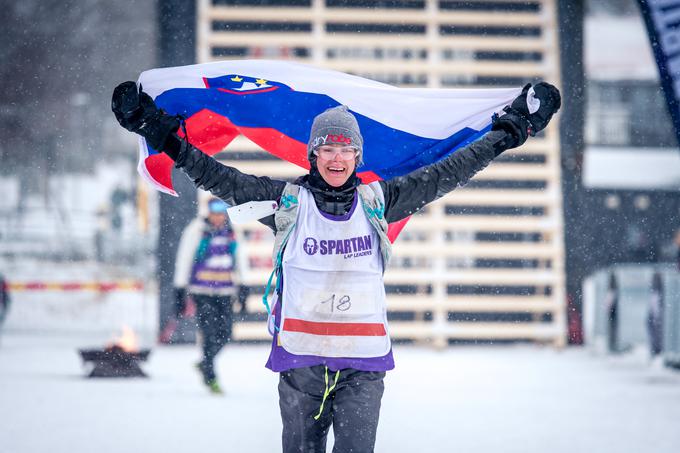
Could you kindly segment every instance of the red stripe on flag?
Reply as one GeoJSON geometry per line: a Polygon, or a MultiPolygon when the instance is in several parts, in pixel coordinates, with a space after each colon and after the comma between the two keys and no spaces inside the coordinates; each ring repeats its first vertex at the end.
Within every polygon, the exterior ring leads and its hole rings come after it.
{"type": "Polygon", "coordinates": [[[207,154],[212,155],[222,150],[240,133],[267,151],[276,156],[306,169],[309,169],[309,163],[307,159],[307,145],[287,136],[274,128],[257,128],[238,126],[233,123],[226,117],[206,109],[195,114],[186,121],[187,133],[190,142],[196,147],[207,154]]]}
{"type": "Polygon", "coordinates": [[[167,155],[163,153],[151,155],[144,160],[144,164],[147,172],[157,183],[169,189],[173,189],[171,174],[172,168],[174,164],[173,160],[167,155]]]}
{"type": "MultiPolygon", "coordinates": [[[[207,109],[203,109],[187,119],[185,124],[190,143],[205,153],[211,156],[223,150],[233,139],[239,135],[238,128],[224,116],[215,113],[207,109]]],[[[183,137],[183,132],[180,127],[179,135],[183,137]]]]}
{"type": "Polygon", "coordinates": [[[391,243],[394,243],[400,233],[405,226],[408,221],[410,220],[411,216],[410,216],[396,222],[390,223],[388,226],[388,231],[387,235],[391,243]]]}
{"type": "MultiPolygon", "coordinates": [[[[282,159],[308,170],[310,166],[307,156],[307,144],[303,143],[288,136],[273,128],[257,128],[237,126],[226,117],[205,109],[194,115],[186,121],[187,133],[192,144],[208,155],[212,155],[222,150],[240,133],[270,153],[282,159]]],[[[393,243],[409,219],[407,218],[389,225],[388,236],[393,243]]],[[[357,173],[363,183],[367,184],[381,179],[377,174],[371,171],[357,173]]],[[[162,158],[167,158],[165,154],[161,154],[162,158]]],[[[168,177],[170,173],[170,167],[167,171],[168,177]]]]}
{"type": "Polygon", "coordinates": [[[294,139],[273,128],[260,128],[238,127],[239,131],[246,137],[258,145],[272,154],[278,157],[308,170],[310,166],[307,156],[307,144],[294,139]]]}
{"type": "MultiPolygon", "coordinates": [[[[187,133],[192,144],[199,149],[209,155],[213,155],[221,151],[237,136],[241,134],[275,156],[308,170],[310,166],[307,156],[307,144],[290,137],[273,128],[260,128],[240,126],[236,125],[226,117],[205,109],[193,115],[186,121],[187,133]]],[[[363,183],[367,184],[381,179],[378,175],[371,171],[357,173],[363,183]]],[[[181,129],[179,135],[183,136],[181,129]]]]}
{"type": "Polygon", "coordinates": [[[287,318],[284,323],[284,331],[307,333],[307,334],[333,336],[385,336],[386,332],[383,323],[344,323],[316,322],[287,318]]]}
{"type": "Polygon", "coordinates": [[[357,176],[361,179],[362,183],[367,184],[369,184],[375,181],[378,181],[382,179],[378,175],[371,171],[363,171],[365,172],[361,172],[357,173],[357,176]]]}

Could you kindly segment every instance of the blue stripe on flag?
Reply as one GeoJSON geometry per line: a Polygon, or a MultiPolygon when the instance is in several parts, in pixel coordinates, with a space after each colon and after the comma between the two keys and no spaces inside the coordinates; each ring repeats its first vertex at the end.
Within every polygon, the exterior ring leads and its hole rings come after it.
{"type": "MultiPolygon", "coordinates": [[[[179,88],[166,91],[156,98],[157,105],[172,114],[180,114],[190,117],[202,110],[207,109],[225,117],[238,126],[252,128],[272,128],[302,143],[307,143],[314,116],[340,103],[327,95],[294,91],[284,86],[272,91],[247,94],[236,94],[212,89],[190,88],[179,88]]],[[[370,118],[355,113],[364,141],[364,164],[358,171],[372,171],[384,179],[402,175],[435,162],[446,156],[456,149],[473,141],[489,130],[490,125],[481,131],[465,128],[442,140],[423,137],[392,128],[370,118]]]]}

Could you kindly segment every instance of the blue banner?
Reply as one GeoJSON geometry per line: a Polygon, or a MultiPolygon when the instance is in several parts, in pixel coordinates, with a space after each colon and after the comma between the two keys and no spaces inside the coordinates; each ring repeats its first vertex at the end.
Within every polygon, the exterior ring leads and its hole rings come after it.
{"type": "Polygon", "coordinates": [[[680,144],[680,0],[638,0],[647,28],[652,47],[659,70],[661,82],[667,104],[674,126],[679,146],[680,144]]]}

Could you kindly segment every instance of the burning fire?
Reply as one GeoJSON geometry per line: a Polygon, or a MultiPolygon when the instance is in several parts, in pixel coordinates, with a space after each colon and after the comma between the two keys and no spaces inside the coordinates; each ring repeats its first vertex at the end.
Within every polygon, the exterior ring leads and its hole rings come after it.
{"type": "Polygon", "coordinates": [[[132,329],[126,326],[122,326],[122,335],[116,337],[113,341],[108,344],[106,348],[107,349],[119,348],[126,352],[138,352],[139,350],[137,337],[132,329]]]}

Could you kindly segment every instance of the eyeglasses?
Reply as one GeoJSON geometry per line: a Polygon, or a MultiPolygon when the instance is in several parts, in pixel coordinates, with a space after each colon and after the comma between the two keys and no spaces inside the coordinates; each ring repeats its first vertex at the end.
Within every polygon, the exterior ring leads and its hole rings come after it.
{"type": "Polygon", "coordinates": [[[341,159],[347,161],[355,159],[358,153],[358,149],[354,147],[348,146],[341,147],[325,146],[321,146],[314,150],[315,155],[322,158],[326,160],[333,160],[336,155],[340,155],[341,159]]]}

